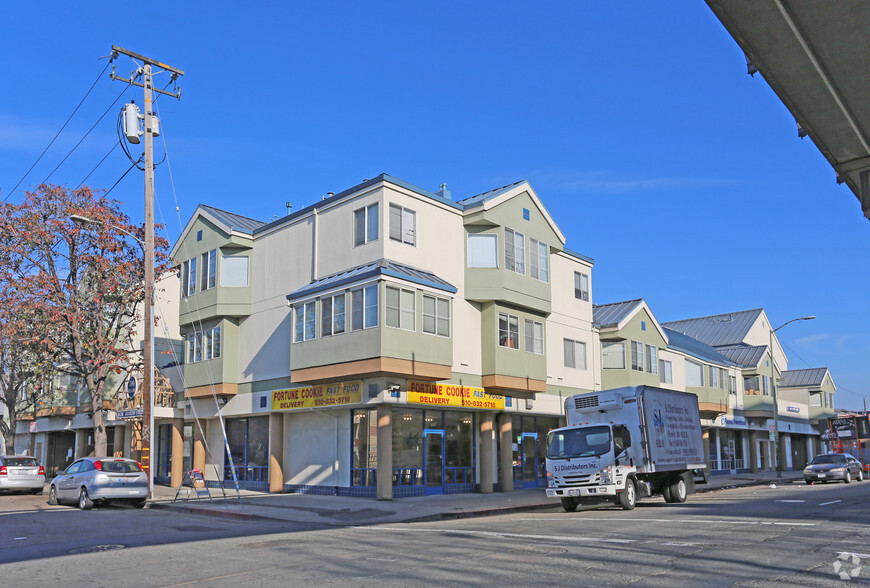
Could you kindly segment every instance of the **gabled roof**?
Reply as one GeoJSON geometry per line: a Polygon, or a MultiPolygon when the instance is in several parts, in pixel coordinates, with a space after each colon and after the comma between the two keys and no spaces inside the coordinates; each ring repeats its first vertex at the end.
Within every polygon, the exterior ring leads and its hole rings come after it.
{"type": "Polygon", "coordinates": [[[578,259],[594,265],[595,261],[593,258],[589,257],[578,252],[563,247],[562,252],[567,255],[578,259]]]}
{"type": "Polygon", "coordinates": [[[597,305],[593,305],[593,323],[599,328],[607,328],[618,327],[620,323],[632,313],[643,301],[643,299],[636,299],[634,300],[597,305]]]}
{"type": "Polygon", "coordinates": [[[788,370],[783,372],[780,387],[820,387],[823,383],[828,372],[828,368],[814,368],[810,369],[788,370]]]}
{"type": "Polygon", "coordinates": [[[688,336],[663,326],[663,329],[668,336],[668,348],[685,353],[701,360],[711,363],[730,366],[737,365],[732,360],[720,353],[714,348],[688,336]]]}
{"type": "Polygon", "coordinates": [[[457,203],[463,206],[466,210],[473,207],[481,205],[485,202],[507,192],[514,187],[526,182],[524,179],[516,182],[497,188],[457,201],[457,203]]]}
{"type": "Polygon", "coordinates": [[[433,273],[386,259],[381,259],[376,261],[351,268],[314,281],[286,296],[288,300],[296,300],[329,290],[377,276],[390,276],[451,293],[457,293],[457,288],[433,273]]]}
{"type": "Polygon", "coordinates": [[[668,336],[655,318],[651,310],[643,298],[628,301],[599,305],[593,305],[593,326],[599,329],[622,328],[625,322],[629,320],[642,310],[646,310],[654,327],[665,341],[668,342],[668,336]]]}
{"type": "Polygon", "coordinates": [[[757,367],[765,354],[768,350],[768,346],[753,346],[742,344],[737,345],[732,345],[716,347],[716,351],[722,355],[730,359],[742,368],[757,367]]]}
{"type": "Polygon", "coordinates": [[[266,223],[254,219],[219,209],[211,206],[200,204],[198,208],[210,213],[218,223],[231,231],[235,230],[251,234],[266,223]]]}
{"type": "Polygon", "coordinates": [[[763,311],[762,309],[750,310],[662,323],[663,326],[681,333],[714,347],[725,345],[734,345],[741,344],[751,328],[763,311]]]}

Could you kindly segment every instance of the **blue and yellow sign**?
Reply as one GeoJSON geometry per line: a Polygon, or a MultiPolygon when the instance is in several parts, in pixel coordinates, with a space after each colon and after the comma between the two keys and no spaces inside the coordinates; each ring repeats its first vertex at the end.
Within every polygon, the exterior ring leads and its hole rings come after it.
{"type": "Polygon", "coordinates": [[[362,398],[362,381],[353,381],[345,382],[272,391],[272,410],[277,411],[314,408],[321,408],[347,404],[360,403],[362,398]]]}
{"type": "Polygon", "coordinates": [[[481,388],[439,383],[415,381],[408,381],[408,403],[422,404],[436,406],[462,407],[495,410],[505,410],[505,399],[503,395],[490,394],[481,388]]]}

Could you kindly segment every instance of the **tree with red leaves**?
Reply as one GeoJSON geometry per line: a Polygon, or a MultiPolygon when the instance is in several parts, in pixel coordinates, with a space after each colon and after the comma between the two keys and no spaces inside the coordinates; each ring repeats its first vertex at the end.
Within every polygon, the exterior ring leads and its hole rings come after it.
{"type": "MultiPolygon", "coordinates": [[[[90,397],[93,413],[95,454],[102,457],[108,451],[104,412],[115,390],[110,388],[116,376],[141,367],[141,349],[132,347],[133,331],[140,316],[144,295],[144,258],[141,245],[145,229],[131,224],[128,216],[121,211],[120,203],[86,187],[70,190],[61,186],[44,184],[25,194],[23,203],[0,203],[0,300],[11,297],[17,301],[19,316],[27,317],[28,327],[25,331],[10,330],[21,338],[20,344],[38,352],[59,373],[74,376],[90,397]],[[70,217],[88,218],[94,223],[78,223],[70,217]]],[[[166,240],[158,237],[155,241],[155,275],[160,275],[169,268],[166,240]]]]}

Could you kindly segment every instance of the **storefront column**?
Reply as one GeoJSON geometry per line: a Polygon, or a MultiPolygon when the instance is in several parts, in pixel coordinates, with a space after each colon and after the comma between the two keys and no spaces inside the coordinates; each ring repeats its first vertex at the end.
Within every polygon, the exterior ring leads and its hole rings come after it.
{"type": "Polygon", "coordinates": [[[709,473],[710,469],[710,428],[705,428],[707,429],[702,429],[702,433],[704,462],[706,464],[708,473],[709,473]]]}
{"type": "Polygon", "coordinates": [[[283,465],[284,431],[284,415],[280,413],[271,413],[269,421],[269,435],[270,441],[269,445],[270,457],[269,465],[270,487],[269,491],[273,493],[279,493],[283,492],[284,482],[283,465]]]}
{"type": "Polygon", "coordinates": [[[377,492],[376,496],[377,500],[392,500],[393,466],[392,446],[393,442],[392,411],[392,405],[383,404],[377,406],[377,465],[376,482],[377,492]]]}
{"type": "Polygon", "coordinates": [[[749,454],[750,458],[749,463],[749,468],[751,473],[759,473],[758,460],[758,441],[755,432],[749,430],[749,454]]]}
{"type": "Polygon", "coordinates": [[[183,483],[184,449],[183,434],[184,422],[184,418],[177,418],[171,420],[171,459],[170,486],[176,488],[180,487],[183,483]]]}
{"type": "Polygon", "coordinates": [[[87,430],[80,430],[75,430],[75,454],[74,458],[78,459],[82,457],[85,457],[85,453],[87,448],[87,430]]]}
{"type": "Polygon", "coordinates": [[[200,424],[204,429],[207,424],[205,421],[194,422],[194,434],[193,457],[193,469],[199,469],[205,476],[205,471],[206,453],[203,433],[200,427],[200,424]]]}
{"type": "Polygon", "coordinates": [[[502,492],[506,492],[513,491],[513,462],[512,439],[512,421],[510,413],[500,413],[498,417],[499,453],[498,465],[499,481],[502,492]]]}
{"type": "Polygon", "coordinates": [[[771,471],[775,469],[775,464],[772,458],[771,443],[765,438],[761,443],[761,447],[764,458],[764,463],[766,464],[765,471],[771,471]]]}
{"type": "Polygon", "coordinates": [[[494,424],[494,413],[490,412],[480,413],[480,429],[479,433],[480,439],[480,493],[493,493],[493,463],[494,443],[495,441],[493,428],[494,424]]]}

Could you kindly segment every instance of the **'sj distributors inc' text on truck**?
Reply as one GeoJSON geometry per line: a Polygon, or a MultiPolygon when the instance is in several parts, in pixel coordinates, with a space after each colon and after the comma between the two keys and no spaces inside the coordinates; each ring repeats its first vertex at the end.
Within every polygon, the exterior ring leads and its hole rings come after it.
{"type": "Polygon", "coordinates": [[[698,400],[694,394],[646,386],[635,386],[576,395],[567,399],[565,403],[567,426],[549,432],[546,458],[547,478],[547,497],[560,498],[564,509],[572,513],[579,505],[613,502],[628,510],[633,509],[638,498],[662,494],[667,502],[685,502],[688,494],[694,489],[693,470],[706,468],[699,415],[698,400]]]}

